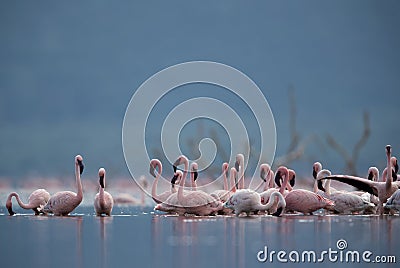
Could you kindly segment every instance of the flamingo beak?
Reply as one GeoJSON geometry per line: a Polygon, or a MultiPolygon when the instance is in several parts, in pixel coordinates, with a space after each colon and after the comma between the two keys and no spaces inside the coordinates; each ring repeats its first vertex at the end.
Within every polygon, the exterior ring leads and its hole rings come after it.
{"type": "Polygon", "coordinates": [[[395,171],[395,170],[392,169],[392,179],[393,181],[397,181],[397,175],[395,171]]]}
{"type": "Polygon", "coordinates": [[[84,165],[82,161],[81,160],[77,160],[79,166],[80,172],[80,174],[82,174],[84,169],[84,165]]]}
{"type": "Polygon", "coordinates": [[[104,183],[104,175],[101,175],[99,178],[99,182],[100,186],[104,189],[105,188],[104,183]]]}
{"type": "Polygon", "coordinates": [[[387,154],[390,154],[391,152],[391,145],[387,145],[386,148],[387,154]]]}
{"type": "Polygon", "coordinates": [[[174,174],[173,178],[171,180],[171,184],[174,185],[175,185],[176,182],[178,178],[178,174],[174,174]]]}
{"type": "Polygon", "coordinates": [[[279,207],[276,212],[271,215],[275,216],[280,217],[283,211],[283,208],[281,207],[279,207]]]}
{"type": "Polygon", "coordinates": [[[281,173],[282,172],[278,171],[275,176],[275,183],[279,186],[277,187],[281,187],[281,180],[282,178],[281,173]]]}
{"type": "Polygon", "coordinates": [[[238,173],[239,171],[239,163],[237,160],[235,163],[235,168],[238,173]]]}
{"type": "Polygon", "coordinates": [[[174,162],[173,167],[174,173],[175,173],[177,169],[177,165],[178,167],[181,163],[181,157],[180,157],[174,162]]]}
{"type": "Polygon", "coordinates": [[[394,167],[396,175],[398,173],[399,169],[398,161],[396,160],[394,167]]]}
{"type": "Polygon", "coordinates": [[[373,173],[371,172],[369,172],[368,177],[367,179],[373,181],[373,173]]]}
{"type": "Polygon", "coordinates": [[[196,168],[193,172],[194,174],[194,181],[196,181],[198,177],[198,173],[196,168]]]}
{"type": "Polygon", "coordinates": [[[314,179],[317,179],[317,173],[315,169],[313,167],[313,175],[314,179]]]}
{"type": "Polygon", "coordinates": [[[150,164],[149,173],[154,177],[156,177],[155,172],[155,167],[154,166],[150,164]]]}
{"type": "Polygon", "coordinates": [[[293,177],[289,182],[292,187],[294,187],[295,183],[295,180],[296,176],[294,175],[293,177]]]}
{"type": "Polygon", "coordinates": [[[326,191],[324,187],[323,188],[322,180],[318,180],[317,185],[318,185],[318,189],[324,192],[326,191]]]}
{"type": "Polygon", "coordinates": [[[261,171],[260,177],[265,183],[266,181],[265,176],[265,172],[263,168],[261,171]]]}

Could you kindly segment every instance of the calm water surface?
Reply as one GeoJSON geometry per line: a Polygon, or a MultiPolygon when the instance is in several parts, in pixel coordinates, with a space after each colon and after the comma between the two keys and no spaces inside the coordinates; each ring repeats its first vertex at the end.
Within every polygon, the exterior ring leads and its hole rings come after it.
{"type": "MultiPolygon", "coordinates": [[[[400,232],[400,216],[394,216],[286,216],[279,218],[268,216],[259,216],[239,218],[226,216],[208,217],[188,217],[168,216],[153,213],[151,208],[119,207],[114,209],[112,217],[94,217],[92,208],[77,208],[76,213],[68,217],[36,216],[25,214],[20,214],[12,217],[7,215],[5,209],[0,209],[0,250],[2,267],[179,267],[273,267],[287,265],[279,263],[276,258],[271,263],[269,259],[264,263],[257,261],[257,253],[267,245],[268,252],[285,250],[288,254],[292,251],[302,252],[308,250],[314,250],[319,254],[324,250],[332,249],[340,252],[337,247],[337,240],[344,239],[347,243],[347,248],[341,251],[357,250],[361,253],[369,249],[373,254],[370,259],[378,255],[395,255],[397,263],[400,262],[399,244],[400,232]]],[[[351,263],[329,262],[327,255],[324,267],[338,267],[342,265],[361,267],[365,267],[365,263],[351,263]]],[[[296,267],[307,267],[321,265],[317,263],[296,263],[296,267]]],[[[375,264],[375,267],[395,267],[395,264],[375,264]]],[[[16,211],[22,213],[27,211],[16,211]]]]}

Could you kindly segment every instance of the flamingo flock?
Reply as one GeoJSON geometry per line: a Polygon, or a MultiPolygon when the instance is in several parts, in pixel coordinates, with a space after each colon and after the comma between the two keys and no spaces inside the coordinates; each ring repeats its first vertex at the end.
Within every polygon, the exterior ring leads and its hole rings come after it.
{"type": "MultiPolygon", "coordinates": [[[[261,182],[253,189],[245,186],[245,167],[243,154],[237,154],[235,162],[231,168],[227,162],[222,164],[223,189],[219,189],[209,193],[198,188],[197,183],[199,176],[198,166],[196,162],[189,163],[188,157],[180,155],[173,164],[173,176],[170,181],[170,190],[157,194],[159,180],[162,176],[163,167],[161,161],[153,158],[150,162],[149,172],[154,178],[151,191],[151,197],[156,204],[154,210],[182,216],[193,215],[201,216],[222,215],[244,216],[259,215],[283,216],[291,214],[298,214],[311,215],[317,211],[326,214],[394,214],[400,211],[400,182],[397,173],[399,169],[396,157],[392,156],[392,147],[388,144],[385,149],[387,165],[379,179],[379,170],[375,167],[369,168],[367,178],[344,175],[332,174],[330,170],[322,168],[321,162],[315,162],[312,167],[313,189],[298,189],[295,185],[296,172],[282,165],[274,171],[269,164],[261,164],[259,168],[261,182]],[[348,191],[331,187],[332,180],[341,182],[356,187],[358,191],[348,191]],[[189,174],[190,180],[190,187],[184,185],[189,174]]],[[[10,193],[5,204],[10,216],[15,214],[12,208],[12,197],[15,197],[19,205],[24,209],[32,209],[36,215],[45,214],[52,214],[56,216],[67,216],[79,206],[83,199],[83,190],[81,178],[84,168],[82,155],[76,155],[75,160],[75,171],[76,193],[71,191],[62,191],[51,195],[44,189],[35,190],[28,198],[28,204],[24,203],[16,192],[10,193]]],[[[98,170],[99,182],[99,191],[95,196],[93,203],[95,214],[99,216],[111,216],[114,203],[112,195],[105,190],[106,171],[103,167],[98,170]]]]}

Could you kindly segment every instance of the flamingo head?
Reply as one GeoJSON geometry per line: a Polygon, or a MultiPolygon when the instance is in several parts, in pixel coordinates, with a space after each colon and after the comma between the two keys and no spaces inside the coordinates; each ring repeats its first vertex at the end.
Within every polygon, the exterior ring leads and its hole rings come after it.
{"type": "Polygon", "coordinates": [[[387,155],[391,155],[391,145],[386,145],[386,153],[387,155]]]}
{"type": "Polygon", "coordinates": [[[79,167],[80,174],[82,174],[84,169],[83,159],[81,155],[77,155],[75,158],[75,161],[76,165],[80,166],[79,167]]]}
{"type": "Polygon", "coordinates": [[[236,155],[235,168],[237,172],[239,172],[239,168],[242,163],[243,165],[244,159],[244,158],[243,154],[238,154],[236,155]]]}
{"type": "Polygon", "coordinates": [[[260,178],[265,182],[266,182],[266,178],[269,173],[271,170],[269,165],[267,164],[262,164],[260,167],[260,178]]]}
{"type": "Polygon", "coordinates": [[[393,166],[395,170],[396,175],[397,174],[399,170],[399,166],[398,163],[397,158],[393,156],[392,158],[391,156],[391,161],[393,166]]]}
{"type": "Polygon", "coordinates": [[[191,172],[192,172],[194,176],[194,180],[195,182],[198,177],[198,164],[194,162],[191,164],[191,172]]]}
{"type": "Polygon", "coordinates": [[[229,168],[229,164],[226,162],[224,162],[222,166],[222,171],[223,173],[227,172],[229,168]]]}
{"type": "Polygon", "coordinates": [[[98,172],[99,176],[99,183],[101,187],[101,188],[105,188],[104,182],[105,174],[106,172],[104,168],[100,168],[98,172]]]}
{"type": "Polygon", "coordinates": [[[177,170],[177,166],[178,166],[184,163],[184,162],[188,162],[188,158],[187,160],[186,156],[182,155],[180,156],[179,156],[173,164],[173,166],[174,174],[177,170]]]}
{"type": "Polygon", "coordinates": [[[149,173],[154,177],[156,177],[155,171],[155,167],[152,162],[150,162],[149,173]]]}
{"type": "Polygon", "coordinates": [[[171,182],[171,183],[174,188],[175,184],[180,183],[181,180],[183,175],[182,171],[178,170],[174,173],[173,179],[172,177],[171,182]]]}
{"type": "Polygon", "coordinates": [[[16,214],[12,209],[12,204],[11,200],[7,200],[6,205],[6,207],[8,211],[10,216],[12,216],[16,214]]]}
{"type": "Polygon", "coordinates": [[[291,187],[294,187],[295,183],[296,174],[294,170],[290,169],[289,170],[289,178],[290,178],[289,182],[291,187]]]}
{"type": "Polygon", "coordinates": [[[315,162],[313,165],[313,178],[316,179],[317,179],[317,176],[318,172],[322,170],[322,164],[319,162],[315,162]]]}
{"type": "Polygon", "coordinates": [[[372,169],[374,167],[370,167],[368,171],[368,174],[367,179],[371,181],[374,181],[374,176],[375,178],[374,173],[372,169]]]}

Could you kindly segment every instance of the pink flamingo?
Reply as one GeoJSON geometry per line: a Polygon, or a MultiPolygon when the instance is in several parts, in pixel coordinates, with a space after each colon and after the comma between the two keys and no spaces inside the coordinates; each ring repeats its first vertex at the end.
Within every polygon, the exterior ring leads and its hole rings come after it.
{"type": "MultiPolygon", "coordinates": [[[[323,196],[334,202],[334,206],[330,209],[336,213],[343,214],[351,214],[354,212],[358,212],[363,211],[367,209],[371,209],[375,207],[375,205],[365,200],[360,196],[349,192],[345,192],[339,191],[331,192],[330,187],[330,180],[327,180],[325,184],[325,192],[323,196]]],[[[331,171],[324,169],[319,172],[317,176],[317,180],[326,177],[331,176],[331,171]]]]}
{"type": "Polygon", "coordinates": [[[216,213],[217,211],[222,209],[223,207],[221,202],[210,195],[202,191],[188,191],[184,193],[184,189],[185,179],[187,175],[188,169],[188,160],[183,154],[174,162],[174,170],[179,165],[184,164],[184,172],[180,181],[180,186],[178,190],[177,197],[180,204],[185,210],[185,213],[189,214],[193,214],[201,216],[204,216],[216,213]]]}
{"type": "Polygon", "coordinates": [[[64,191],[58,192],[51,196],[49,200],[45,206],[43,210],[46,213],[52,213],[56,216],[66,216],[76,208],[81,202],[83,198],[83,193],[81,180],[80,176],[84,170],[83,159],[81,155],[77,155],[75,158],[75,172],[77,188],[78,192],[76,193],[69,191],[64,191]]]}
{"type": "MultiPolygon", "coordinates": [[[[353,186],[358,188],[363,191],[367,192],[376,196],[378,196],[379,200],[378,210],[380,215],[382,215],[384,211],[383,210],[383,205],[391,196],[396,190],[400,188],[400,181],[393,182],[392,176],[388,176],[389,178],[384,182],[377,182],[362,178],[353,176],[343,175],[334,175],[327,177],[321,179],[321,180],[325,179],[329,179],[339,181],[353,186]]],[[[387,144],[386,148],[387,162],[387,170],[392,170],[391,153],[391,146],[387,144]]]]}
{"type": "MultiPolygon", "coordinates": [[[[177,192],[173,192],[164,202],[157,204],[154,208],[154,210],[165,212],[172,214],[176,213],[180,215],[184,215],[185,214],[185,210],[181,207],[177,197],[177,192]]],[[[181,179],[182,179],[182,171],[178,170],[174,173],[172,180],[172,181],[179,184],[181,179]]]]}
{"type": "Polygon", "coordinates": [[[100,215],[104,214],[110,217],[113,206],[114,203],[113,198],[110,193],[104,190],[105,186],[105,178],[106,172],[104,168],[100,168],[98,172],[99,176],[99,182],[100,186],[99,193],[96,194],[94,201],[94,205],[95,211],[97,216],[102,216],[100,215]]]}
{"type": "Polygon", "coordinates": [[[259,187],[260,189],[263,184],[264,186],[263,191],[267,191],[270,188],[274,188],[274,183],[273,176],[274,178],[274,173],[269,165],[265,163],[260,165],[260,177],[262,181],[255,189],[255,191],[258,191],[259,187]]]}
{"type": "Polygon", "coordinates": [[[285,199],[281,193],[277,192],[272,193],[269,202],[265,205],[261,204],[261,200],[260,195],[256,192],[250,189],[240,189],[233,194],[224,205],[225,207],[233,209],[236,216],[239,216],[244,211],[248,217],[251,212],[255,213],[259,211],[265,211],[269,212],[275,202],[275,198],[278,198],[278,204],[279,208],[276,213],[272,214],[275,216],[279,216],[285,207],[286,205],[285,199]]]}
{"type": "Polygon", "coordinates": [[[6,203],[6,207],[9,213],[9,215],[14,215],[15,213],[12,209],[12,202],[11,200],[13,196],[15,197],[17,201],[21,208],[26,209],[32,209],[35,213],[35,215],[39,215],[44,206],[48,201],[50,199],[50,195],[46,190],[42,189],[38,189],[33,192],[32,192],[28,198],[28,204],[23,203],[20,198],[18,194],[19,193],[14,192],[10,193],[7,199],[6,203]]]}
{"type": "MultiPolygon", "coordinates": [[[[296,211],[300,212],[304,214],[311,214],[311,216],[313,212],[322,208],[329,208],[334,205],[334,202],[319,195],[313,192],[307,190],[301,189],[295,189],[288,192],[285,197],[286,205],[286,209],[289,210],[296,211]]],[[[280,189],[280,193],[283,194],[287,184],[290,178],[289,175],[289,170],[285,167],[281,165],[276,172],[276,177],[277,175],[279,180],[282,176],[285,176],[282,184],[280,189]]]]}
{"type": "Polygon", "coordinates": [[[150,162],[150,168],[149,173],[155,178],[152,185],[152,197],[154,201],[158,204],[159,204],[166,201],[171,194],[176,193],[175,185],[172,181],[171,183],[171,189],[170,191],[166,191],[162,193],[159,195],[157,193],[157,187],[160,176],[161,178],[162,172],[162,163],[157,159],[152,159],[150,162]],[[155,176],[155,171],[157,167],[158,168],[158,172],[155,176]]]}

